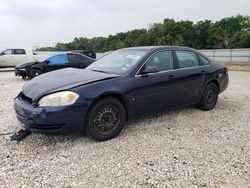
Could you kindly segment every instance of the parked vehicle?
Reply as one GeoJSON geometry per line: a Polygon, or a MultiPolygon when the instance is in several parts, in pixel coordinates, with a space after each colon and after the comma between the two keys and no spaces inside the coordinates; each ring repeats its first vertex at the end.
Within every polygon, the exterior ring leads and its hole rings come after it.
{"type": "Polygon", "coordinates": [[[125,121],[136,116],[155,111],[189,105],[195,105],[204,110],[212,110],[216,105],[219,93],[223,92],[228,87],[228,72],[226,67],[222,64],[216,63],[194,49],[183,47],[163,46],[161,47],[138,47],[122,49],[113,52],[99,59],[83,70],[70,68],[49,73],[39,76],[28,82],[20,93],[15,99],[15,110],[18,119],[25,128],[33,132],[48,133],[69,133],[87,131],[91,136],[97,140],[103,141],[116,137],[124,127],[125,121]]]}
{"type": "Polygon", "coordinates": [[[18,65],[15,68],[15,74],[16,76],[20,76],[24,79],[27,77],[31,79],[39,75],[47,72],[69,67],[76,68],[85,68],[89,65],[95,61],[95,59],[89,57],[81,54],[73,53],[64,53],[60,54],[54,55],[40,62],[38,61],[31,62],[18,65]]]}
{"type": "Polygon", "coordinates": [[[48,55],[37,55],[35,52],[23,49],[7,49],[0,53],[0,67],[13,67],[17,65],[17,64],[29,62],[34,61],[39,61],[48,57],[48,55]]]}

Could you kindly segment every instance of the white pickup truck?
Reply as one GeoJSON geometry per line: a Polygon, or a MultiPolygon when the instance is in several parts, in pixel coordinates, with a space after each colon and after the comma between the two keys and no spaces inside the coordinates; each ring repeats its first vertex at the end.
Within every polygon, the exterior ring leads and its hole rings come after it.
{"type": "Polygon", "coordinates": [[[41,61],[45,59],[50,55],[48,54],[38,55],[37,53],[32,51],[28,51],[24,49],[7,49],[0,53],[0,67],[13,67],[17,65],[18,64],[30,62],[37,61],[41,61]]]}

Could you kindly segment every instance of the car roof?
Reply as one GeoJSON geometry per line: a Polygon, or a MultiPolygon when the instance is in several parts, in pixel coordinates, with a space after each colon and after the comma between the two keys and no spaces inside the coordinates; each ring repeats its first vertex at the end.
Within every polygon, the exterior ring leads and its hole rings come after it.
{"type": "Polygon", "coordinates": [[[51,55],[50,57],[58,55],[62,55],[73,54],[82,55],[82,54],[71,52],[59,52],[61,53],[56,53],[51,55]]]}
{"type": "Polygon", "coordinates": [[[135,47],[123,48],[124,49],[131,49],[146,50],[151,50],[149,51],[155,50],[164,49],[177,50],[175,49],[182,50],[190,50],[195,51],[195,49],[187,47],[181,46],[174,46],[170,45],[166,45],[164,46],[139,46],[135,47]]]}
{"type": "Polygon", "coordinates": [[[3,51],[8,50],[24,50],[26,49],[18,48],[9,48],[7,49],[6,49],[3,51]]]}

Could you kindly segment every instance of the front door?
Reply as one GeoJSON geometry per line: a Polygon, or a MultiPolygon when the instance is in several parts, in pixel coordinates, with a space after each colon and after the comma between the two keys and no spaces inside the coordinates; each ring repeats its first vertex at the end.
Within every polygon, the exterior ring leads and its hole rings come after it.
{"type": "Polygon", "coordinates": [[[134,91],[134,96],[135,112],[137,115],[159,109],[162,109],[176,105],[178,102],[178,91],[179,89],[176,83],[177,72],[175,69],[172,53],[171,51],[161,51],[156,53],[149,58],[135,77],[135,85],[136,87],[134,91]],[[158,68],[159,72],[143,75],[142,72],[147,66],[153,66],[158,68]]]}
{"type": "Polygon", "coordinates": [[[205,78],[206,70],[207,66],[200,66],[200,64],[197,56],[194,52],[188,51],[176,51],[175,53],[178,65],[177,75],[178,79],[178,84],[180,88],[179,96],[179,100],[180,104],[183,104],[194,103],[198,102],[202,94],[202,88],[205,78]]]}
{"type": "Polygon", "coordinates": [[[6,49],[0,57],[0,66],[6,67],[10,66],[14,66],[14,57],[12,53],[13,50],[9,49],[7,51],[6,49]]]}

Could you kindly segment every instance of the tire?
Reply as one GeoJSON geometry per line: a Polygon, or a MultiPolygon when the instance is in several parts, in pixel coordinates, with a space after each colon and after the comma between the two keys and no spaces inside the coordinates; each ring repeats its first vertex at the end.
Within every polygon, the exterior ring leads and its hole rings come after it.
{"type": "Polygon", "coordinates": [[[118,100],[114,98],[109,97],[101,100],[95,103],[91,108],[87,116],[86,123],[86,130],[88,134],[96,140],[101,141],[105,141],[113,138],[119,135],[119,134],[122,130],[125,124],[126,118],[126,112],[122,103],[118,100]]]}
{"type": "Polygon", "coordinates": [[[22,75],[22,79],[24,79],[25,81],[26,77],[25,75],[24,75],[22,75]]]}
{"type": "Polygon", "coordinates": [[[200,109],[207,111],[212,110],[216,105],[218,98],[219,91],[217,86],[213,83],[209,83],[206,87],[204,91],[203,95],[200,102],[198,103],[197,107],[200,109]]]}
{"type": "Polygon", "coordinates": [[[42,71],[37,69],[34,69],[30,71],[29,75],[28,75],[30,79],[31,79],[43,73],[42,71]]]}

